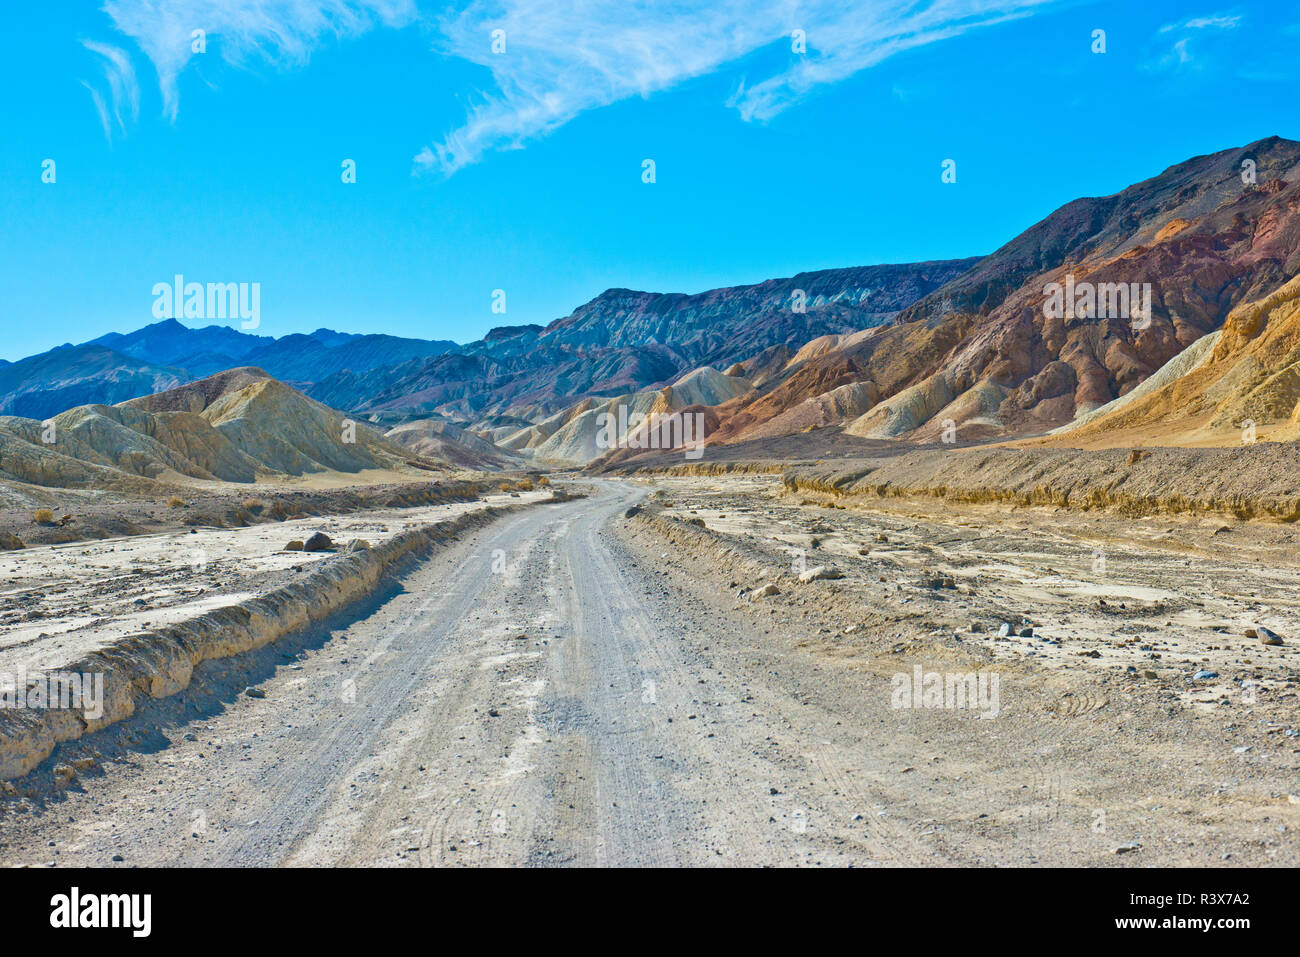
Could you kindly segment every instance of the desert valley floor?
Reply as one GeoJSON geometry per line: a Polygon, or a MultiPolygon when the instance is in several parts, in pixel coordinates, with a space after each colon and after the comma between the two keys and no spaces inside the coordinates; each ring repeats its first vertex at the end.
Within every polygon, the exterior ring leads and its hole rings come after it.
{"type": "MultiPolygon", "coordinates": [[[[1296,865],[1300,808],[1300,562],[1290,525],[1200,516],[1129,517],[1116,511],[956,504],[925,498],[854,500],[786,488],[777,474],[563,480],[569,498],[538,492],[496,496],[500,514],[408,562],[374,595],[310,629],[250,652],[200,664],[188,689],[144,704],[127,720],[61,745],[33,771],[8,783],[0,808],[0,859],[11,865],[358,864],[388,866],[499,864],[1116,865],[1296,865]],[[971,709],[895,708],[893,677],[921,671],[997,673],[1000,693],[996,718],[971,709]],[[1261,643],[1259,625],[1286,637],[1280,646],[1261,643]]],[[[227,597],[292,578],[313,555],[261,557],[283,538],[327,529],[336,539],[398,531],[399,513],[304,518],[301,533],[278,525],[187,533],[211,558],[196,572],[183,554],[154,578],[130,578],[136,559],[166,556],[166,537],[31,547],[11,561],[49,579],[108,561],[149,608],[121,613],[165,618],[193,584],[227,597]]],[[[7,619],[2,641],[51,642],[60,625],[7,619]]]]}

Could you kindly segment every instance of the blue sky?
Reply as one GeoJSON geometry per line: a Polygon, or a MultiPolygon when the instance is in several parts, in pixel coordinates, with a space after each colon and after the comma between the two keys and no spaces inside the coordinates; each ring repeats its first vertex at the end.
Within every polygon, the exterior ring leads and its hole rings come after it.
{"type": "Polygon", "coordinates": [[[0,208],[4,214],[0,280],[6,319],[0,357],[15,358],[154,321],[152,287],[180,272],[191,281],[261,283],[261,334],[334,329],[473,341],[494,325],[552,321],[610,286],[692,292],[825,267],[986,254],[1072,197],[1109,194],[1186,158],[1277,134],[1299,139],[1300,12],[1280,3],[937,0],[928,3],[765,0],[671,3],[502,1],[449,5],[403,0],[116,0],[100,5],[53,0],[6,11],[1,40],[0,208]],[[192,53],[191,27],[206,29],[206,52],[192,53]],[[942,160],[957,161],[957,183],[941,183],[942,160]],[[356,161],[357,183],[341,183],[342,160],[356,161]],[[506,290],[506,315],[491,312],[493,290],[506,290]],[[43,160],[55,160],[56,183],[41,182],[43,160]],[[792,52],[792,30],[805,30],[806,53],[792,52]],[[656,183],[641,182],[644,159],[655,160],[656,183]],[[1105,30],[1106,53],[1092,53],[1093,30],[1105,30]],[[492,30],[504,29],[505,53],[492,52],[492,30]]]}

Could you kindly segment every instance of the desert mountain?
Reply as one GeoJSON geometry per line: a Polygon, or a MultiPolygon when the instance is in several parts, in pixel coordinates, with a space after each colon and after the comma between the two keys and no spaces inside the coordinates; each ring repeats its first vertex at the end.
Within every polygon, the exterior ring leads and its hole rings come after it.
{"type": "Polygon", "coordinates": [[[273,342],[273,337],[245,333],[226,325],[211,325],[200,328],[190,328],[175,319],[165,319],[129,333],[109,333],[90,341],[87,345],[99,346],[139,360],[175,366],[193,364],[194,357],[219,356],[231,360],[240,359],[259,346],[273,342]]]}
{"type": "Polygon", "coordinates": [[[1300,275],[1261,298],[1239,304],[1230,313],[1222,329],[1199,340],[1127,396],[1098,409],[1090,417],[1058,432],[1061,442],[1099,444],[1238,445],[1258,439],[1293,442],[1300,437],[1300,275]]]}
{"type": "Polygon", "coordinates": [[[50,423],[20,417],[0,417],[0,478],[50,487],[142,489],[156,481],[215,480],[241,483],[330,471],[354,474],[367,469],[407,471],[420,456],[397,445],[254,368],[240,368],[152,395],[115,405],[83,405],[58,414],[50,423]]]}
{"type": "Polygon", "coordinates": [[[438,355],[457,348],[457,344],[449,340],[420,340],[380,334],[363,335],[337,332],[322,328],[310,334],[292,334],[277,338],[243,332],[228,326],[212,325],[194,330],[173,319],[166,319],[126,335],[109,334],[91,342],[141,360],[181,368],[198,377],[238,366],[255,366],[284,381],[310,383],[345,369],[363,371],[412,359],[438,355]]]}
{"type": "Polygon", "coordinates": [[[189,378],[185,371],[118,353],[102,346],[88,345],[62,347],[0,367],[0,413],[44,420],[73,406],[95,402],[112,403],[174,387],[189,378]]]}
{"type": "Polygon", "coordinates": [[[673,378],[685,363],[672,349],[657,344],[637,349],[603,350],[591,353],[546,345],[521,354],[494,355],[454,353],[363,373],[340,373],[308,388],[310,396],[335,407],[353,409],[364,416],[376,412],[403,412],[420,415],[440,414],[473,424],[500,414],[536,421],[572,404],[575,396],[620,394],[673,378]]]}
{"type": "Polygon", "coordinates": [[[659,387],[705,364],[724,368],[764,350],[782,350],[820,336],[844,334],[886,322],[902,308],[969,269],[977,259],[833,269],[691,295],[612,289],[547,327],[532,325],[498,327],[478,342],[461,347],[449,341],[340,333],[325,329],[276,338],[216,325],[193,329],[171,318],[126,334],[111,333],[81,346],[65,346],[0,368],[0,411],[44,419],[77,405],[115,403],[241,366],[253,366],[302,389],[319,402],[370,418],[373,413],[400,413],[404,418],[444,416],[483,426],[503,417],[536,422],[563,411],[584,397],[610,398],[659,387]]]}
{"type": "MultiPolygon", "coordinates": [[[[751,382],[739,375],[728,375],[706,366],[691,371],[662,389],[651,389],[607,399],[588,398],[536,424],[500,438],[498,444],[543,464],[564,465],[585,465],[598,458],[617,455],[619,449],[656,446],[672,438],[678,440],[663,446],[670,448],[679,445],[683,434],[675,421],[661,423],[662,418],[674,413],[704,411],[752,391],[751,382]],[[657,423],[660,431],[658,435],[651,434],[657,423]]],[[[701,439],[716,427],[717,417],[713,415],[695,438],[701,439]]]]}
{"type": "Polygon", "coordinates": [[[344,373],[323,379],[309,388],[309,394],[336,407],[358,411],[403,410],[415,413],[443,413],[469,422],[499,414],[522,415],[534,422],[568,410],[581,398],[612,398],[659,387],[703,365],[723,369],[769,348],[782,349],[820,336],[850,333],[889,321],[901,309],[971,268],[978,259],[822,270],[756,284],[717,289],[697,294],[651,293],[612,288],[544,329],[535,326],[505,327],[451,354],[362,373],[344,373]]]}
{"type": "Polygon", "coordinates": [[[1300,144],[1276,138],[1192,159],[1112,196],[1071,202],[940,288],[901,311],[888,326],[808,344],[754,395],[721,409],[717,442],[843,422],[856,437],[935,440],[949,420],[963,439],[1036,433],[1064,425],[1131,391],[1188,346],[1222,326],[1234,306],[1268,295],[1300,268],[1300,144]],[[1150,316],[1137,316],[1140,294],[1124,316],[1119,291],[1140,290],[1149,283],[1150,316]],[[1072,309],[1052,310],[1048,293],[1053,283],[1080,294],[1072,309]]]}
{"type": "Polygon", "coordinates": [[[422,419],[400,424],[383,435],[387,440],[406,449],[415,454],[465,468],[484,471],[514,469],[526,464],[523,458],[473,433],[440,419],[422,419]]]}
{"type": "Polygon", "coordinates": [[[0,367],[0,411],[43,419],[80,404],[111,404],[162,390],[241,365],[262,368],[275,378],[302,385],[347,369],[364,371],[377,367],[441,354],[456,347],[455,342],[412,339],[383,335],[353,335],[321,329],[309,335],[290,335],[277,339],[215,325],[193,330],[170,318],[127,334],[111,333],[79,346],[64,346],[0,367]]]}
{"type": "Polygon", "coordinates": [[[324,329],[310,335],[288,335],[255,348],[242,357],[242,362],[266,369],[277,378],[296,383],[311,383],[344,370],[364,371],[390,366],[412,359],[420,359],[443,354],[456,348],[456,344],[448,340],[427,341],[381,334],[347,335],[324,329]]]}
{"type": "Polygon", "coordinates": [[[613,288],[550,326],[538,337],[541,342],[561,343],[574,348],[628,348],[653,343],[669,344],[690,363],[724,368],[770,346],[804,342],[821,335],[850,332],[883,323],[927,293],[973,267],[978,259],[822,270],[750,285],[716,289],[693,295],[638,292],[613,288]]]}
{"type": "MultiPolygon", "coordinates": [[[[1074,422],[1091,429],[1098,410],[1133,409],[1186,370],[1173,359],[1221,328],[1233,309],[1264,300],[1300,269],[1300,144],[1275,137],[1184,162],[1109,197],[1075,199],[983,259],[825,270],[690,295],[611,289],[549,326],[505,326],[464,347],[384,336],[354,336],[326,331],[276,340],[219,327],[191,330],[172,320],[0,368],[0,408],[42,418],[73,395],[83,403],[105,393],[116,399],[193,379],[195,370],[254,364],[299,385],[317,402],[395,426],[412,419],[455,420],[515,452],[565,462],[590,461],[595,419],[614,408],[647,413],[667,383],[679,384],[695,369],[745,385],[700,401],[715,426],[710,442],[762,439],[834,424],[861,438],[934,440],[950,428],[964,441],[1041,434],[1074,422]],[[1162,368],[1164,378],[1134,392],[1162,368]],[[51,371],[36,383],[37,367],[51,371]]],[[[404,433],[404,443],[442,443],[450,433],[427,425],[404,433]]],[[[1212,346],[1216,357],[1240,338],[1225,335],[1212,346]]]]}

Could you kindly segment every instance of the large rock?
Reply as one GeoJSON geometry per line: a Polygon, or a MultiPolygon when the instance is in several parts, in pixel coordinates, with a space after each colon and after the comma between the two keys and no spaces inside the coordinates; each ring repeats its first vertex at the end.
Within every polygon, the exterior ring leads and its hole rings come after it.
{"type": "Polygon", "coordinates": [[[315,552],[329,550],[334,546],[329,536],[321,532],[316,532],[307,539],[303,545],[303,551],[308,552],[315,552]]]}

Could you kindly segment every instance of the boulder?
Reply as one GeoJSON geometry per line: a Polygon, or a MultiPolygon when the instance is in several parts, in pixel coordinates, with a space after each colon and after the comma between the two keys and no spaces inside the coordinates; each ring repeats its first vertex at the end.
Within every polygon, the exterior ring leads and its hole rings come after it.
{"type": "Polygon", "coordinates": [[[1261,625],[1257,625],[1255,630],[1261,643],[1265,645],[1279,646],[1284,644],[1282,637],[1269,629],[1261,625]]]}
{"type": "Polygon", "coordinates": [[[328,550],[333,547],[332,540],[322,532],[316,532],[307,539],[303,546],[303,551],[310,552],[315,552],[328,550]]]}

